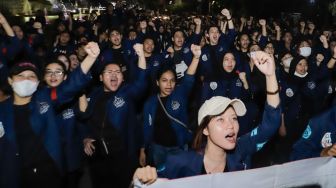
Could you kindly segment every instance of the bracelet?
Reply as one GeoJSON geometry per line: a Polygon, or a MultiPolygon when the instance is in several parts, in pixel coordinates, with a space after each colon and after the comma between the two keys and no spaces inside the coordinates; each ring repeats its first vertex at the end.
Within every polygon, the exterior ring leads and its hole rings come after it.
{"type": "Polygon", "coordinates": [[[229,20],[228,18],[227,21],[231,21],[232,20],[232,16],[229,20]]]}
{"type": "Polygon", "coordinates": [[[336,60],[336,58],[332,56],[331,58],[334,60],[336,60]]]}
{"type": "Polygon", "coordinates": [[[278,93],[279,93],[279,87],[277,90],[273,92],[267,91],[266,92],[267,95],[274,95],[278,93]]]}

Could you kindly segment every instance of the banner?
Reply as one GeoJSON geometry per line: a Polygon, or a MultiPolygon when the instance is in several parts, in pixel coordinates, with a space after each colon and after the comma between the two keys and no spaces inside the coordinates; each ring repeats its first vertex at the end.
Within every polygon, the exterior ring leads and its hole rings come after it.
{"type": "Polygon", "coordinates": [[[244,188],[248,187],[253,188],[300,188],[304,187],[317,188],[336,188],[336,158],[326,157],[316,158],[303,160],[262,168],[248,170],[235,172],[213,174],[196,176],[171,180],[158,179],[154,184],[147,186],[135,181],[135,187],[140,188],[221,188],[225,187],[232,188],[244,188]]]}

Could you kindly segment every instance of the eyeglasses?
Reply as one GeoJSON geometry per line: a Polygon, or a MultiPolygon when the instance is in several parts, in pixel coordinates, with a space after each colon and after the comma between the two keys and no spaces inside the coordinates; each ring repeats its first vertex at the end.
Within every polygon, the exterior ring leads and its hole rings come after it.
{"type": "Polygon", "coordinates": [[[64,74],[64,71],[59,70],[53,71],[48,70],[45,72],[45,76],[51,77],[52,76],[60,77],[61,76],[64,74]]]}

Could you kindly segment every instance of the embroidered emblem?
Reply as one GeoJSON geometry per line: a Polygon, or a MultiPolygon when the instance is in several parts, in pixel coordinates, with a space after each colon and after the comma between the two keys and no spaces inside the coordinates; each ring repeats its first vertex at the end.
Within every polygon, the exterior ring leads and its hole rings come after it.
{"type": "Polygon", "coordinates": [[[239,78],[238,80],[237,78],[236,85],[238,87],[242,87],[242,83],[239,78]]]}
{"type": "Polygon", "coordinates": [[[293,97],[294,93],[292,89],[291,88],[287,88],[286,91],[286,96],[291,97],[293,97]]]}
{"type": "Polygon", "coordinates": [[[202,61],[208,61],[207,55],[205,54],[203,55],[202,56],[202,61]]]}
{"type": "Polygon", "coordinates": [[[257,151],[258,151],[263,148],[263,147],[267,142],[268,141],[261,143],[257,144],[257,151]]]}
{"type": "Polygon", "coordinates": [[[64,110],[62,115],[64,120],[69,119],[73,117],[74,117],[74,113],[73,109],[67,109],[65,110],[64,110]]]}
{"type": "Polygon", "coordinates": [[[185,47],[183,53],[186,54],[191,51],[190,50],[187,46],[186,49],[185,47]]]}
{"type": "Polygon", "coordinates": [[[251,131],[251,135],[250,136],[252,137],[257,135],[258,133],[258,128],[257,127],[251,131]]]}
{"type": "Polygon", "coordinates": [[[150,127],[152,124],[152,118],[150,114],[149,115],[149,119],[148,119],[150,127]]]}
{"type": "Polygon", "coordinates": [[[329,85],[328,90],[328,94],[331,94],[333,91],[332,87],[333,86],[329,85]]]}
{"type": "Polygon", "coordinates": [[[316,85],[315,82],[311,81],[313,82],[308,82],[307,84],[308,88],[312,90],[315,89],[316,85]]]}
{"type": "Polygon", "coordinates": [[[217,82],[210,82],[210,87],[212,90],[216,90],[218,86],[217,82]]]}
{"type": "Polygon", "coordinates": [[[165,59],[169,58],[169,54],[166,54],[165,58],[167,58],[165,59]]]}
{"type": "Polygon", "coordinates": [[[5,132],[2,122],[0,122],[0,138],[2,138],[4,136],[5,132]]]}
{"type": "Polygon", "coordinates": [[[224,50],[223,47],[220,47],[219,50],[219,52],[222,52],[224,50]]]}
{"type": "Polygon", "coordinates": [[[310,126],[311,125],[308,125],[304,132],[302,137],[305,139],[308,139],[310,136],[312,132],[310,126]]]}
{"type": "Polygon", "coordinates": [[[153,66],[155,67],[159,66],[159,62],[158,61],[154,61],[153,66]]]}
{"type": "Polygon", "coordinates": [[[47,102],[41,102],[40,105],[40,109],[39,110],[40,114],[43,114],[47,112],[50,106],[47,102]]]}
{"type": "Polygon", "coordinates": [[[87,102],[90,102],[91,100],[91,98],[87,98],[87,102]]]}
{"type": "Polygon", "coordinates": [[[332,144],[331,134],[332,133],[329,132],[325,133],[321,141],[321,144],[323,148],[329,147],[333,145],[332,144]]]}
{"type": "Polygon", "coordinates": [[[177,101],[172,101],[172,109],[175,110],[179,109],[180,105],[181,104],[177,101]]]}
{"type": "Polygon", "coordinates": [[[113,103],[116,108],[118,108],[122,107],[125,103],[124,99],[120,97],[121,98],[119,98],[115,96],[114,101],[113,103]]]}

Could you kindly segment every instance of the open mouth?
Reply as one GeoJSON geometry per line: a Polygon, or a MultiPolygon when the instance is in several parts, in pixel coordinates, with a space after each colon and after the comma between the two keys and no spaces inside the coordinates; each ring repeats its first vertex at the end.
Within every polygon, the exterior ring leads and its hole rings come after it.
{"type": "Polygon", "coordinates": [[[236,142],[236,138],[235,135],[236,137],[235,133],[229,133],[229,134],[225,136],[225,139],[232,143],[235,143],[236,142]]]}

